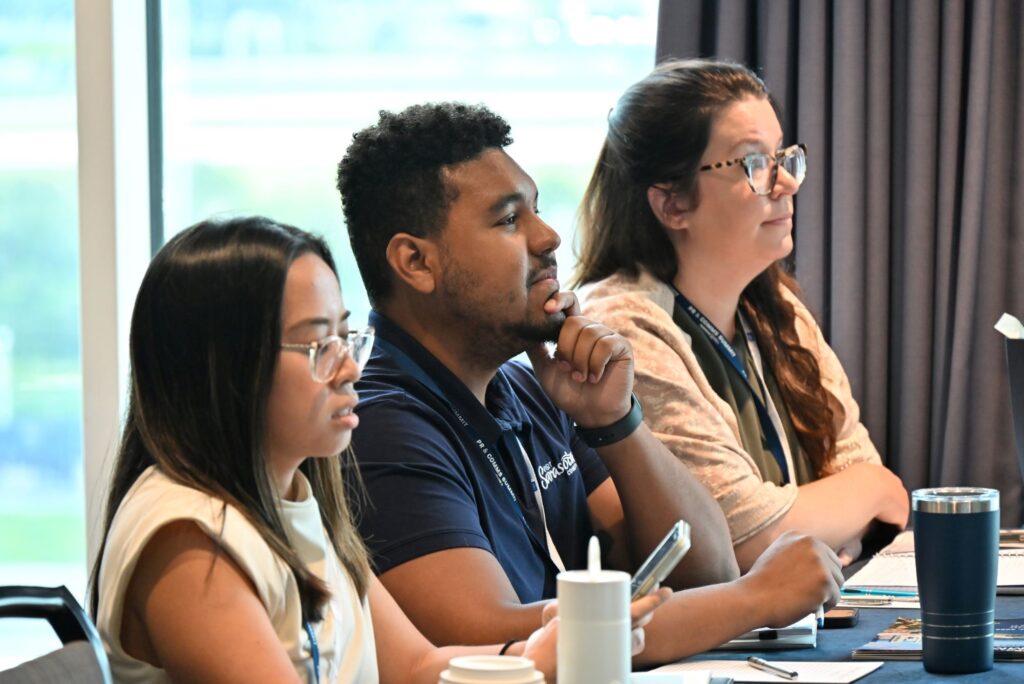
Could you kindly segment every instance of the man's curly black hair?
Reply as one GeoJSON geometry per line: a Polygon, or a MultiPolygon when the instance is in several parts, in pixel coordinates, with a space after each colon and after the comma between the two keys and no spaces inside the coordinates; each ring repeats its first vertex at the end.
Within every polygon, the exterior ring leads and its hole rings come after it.
{"type": "Polygon", "coordinates": [[[474,159],[488,148],[503,148],[512,143],[510,128],[506,121],[483,106],[445,102],[410,106],[398,114],[381,110],[378,123],[357,132],[338,166],[337,180],[351,245],[371,304],[376,306],[391,293],[392,281],[385,248],[397,232],[406,232],[419,237],[434,235],[445,226],[449,207],[458,193],[444,182],[443,168],[474,159]]]}

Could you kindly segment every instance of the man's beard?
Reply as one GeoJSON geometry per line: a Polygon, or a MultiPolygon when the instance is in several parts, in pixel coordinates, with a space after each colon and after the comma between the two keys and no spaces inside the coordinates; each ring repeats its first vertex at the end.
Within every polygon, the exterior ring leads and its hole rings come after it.
{"type": "MultiPolygon", "coordinates": [[[[507,325],[509,336],[518,337],[527,345],[549,342],[557,342],[561,328],[567,318],[563,310],[550,315],[545,314],[542,320],[532,323],[522,322],[507,325]]],[[[557,269],[557,265],[554,253],[547,253],[541,257],[536,267],[530,269],[525,286],[527,293],[534,282],[544,271],[557,269]]]]}
{"type": "Polygon", "coordinates": [[[523,349],[538,343],[557,342],[560,331],[565,319],[564,311],[550,316],[544,322],[530,323],[525,322],[513,323],[507,323],[503,326],[506,334],[511,339],[517,339],[521,341],[523,349]]]}
{"type": "MultiPolygon", "coordinates": [[[[564,312],[548,315],[541,311],[537,320],[528,320],[525,311],[522,319],[512,321],[503,319],[509,312],[515,297],[510,295],[507,302],[496,298],[492,301],[482,301],[473,295],[484,289],[479,279],[453,263],[449,258],[442,261],[444,272],[439,286],[440,294],[448,302],[447,311],[453,323],[462,327],[463,339],[474,341],[463,351],[479,363],[490,365],[499,365],[538,343],[556,342],[565,318],[564,312]]],[[[528,285],[525,289],[528,298],[528,285]]]]}

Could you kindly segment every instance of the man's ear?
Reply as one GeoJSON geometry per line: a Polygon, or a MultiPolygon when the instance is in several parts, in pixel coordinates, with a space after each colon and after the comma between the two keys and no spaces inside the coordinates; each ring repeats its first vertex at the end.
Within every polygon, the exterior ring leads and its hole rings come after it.
{"type": "Polygon", "coordinates": [[[690,209],[688,201],[669,187],[664,185],[652,185],[647,190],[647,198],[650,206],[655,216],[664,227],[671,230],[682,230],[687,229],[690,209]]]}
{"type": "Polygon", "coordinates": [[[439,263],[437,247],[433,241],[406,233],[396,233],[389,242],[386,251],[386,258],[396,278],[403,282],[416,291],[426,294],[433,292],[437,285],[439,263]]]}

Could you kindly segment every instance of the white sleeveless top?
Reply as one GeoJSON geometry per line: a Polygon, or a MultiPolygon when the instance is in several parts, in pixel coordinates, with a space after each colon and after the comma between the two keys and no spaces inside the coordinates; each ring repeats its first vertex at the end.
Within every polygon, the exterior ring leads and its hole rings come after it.
{"type": "MultiPolygon", "coordinates": [[[[100,569],[97,627],[105,643],[115,681],[130,683],[153,683],[170,681],[165,671],[127,655],[119,641],[125,594],[141,551],[159,529],[177,520],[191,520],[213,539],[218,541],[250,579],[269,616],[272,626],[301,678],[313,682],[313,664],[301,614],[300,596],[292,572],[237,509],[200,491],[175,483],[153,466],[143,472],[124,497],[112,522],[100,569]]],[[[352,582],[329,542],[306,478],[297,471],[301,493],[298,501],[282,501],[282,518],[289,540],[309,569],[326,582],[333,596],[324,610],[324,620],[314,625],[319,648],[320,681],[375,684],[379,680],[371,618],[367,600],[359,601],[352,582]]]]}

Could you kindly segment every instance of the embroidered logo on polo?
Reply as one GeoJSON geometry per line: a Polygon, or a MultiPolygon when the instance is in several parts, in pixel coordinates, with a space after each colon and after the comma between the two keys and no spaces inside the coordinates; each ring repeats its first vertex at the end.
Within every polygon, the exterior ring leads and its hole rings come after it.
{"type": "Polygon", "coordinates": [[[538,467],[538,477],[541,487],[546,491],[553,481],[564,475],[572,475],[578,468],[574,455],[570,451],[566,451],[556,463],[549,462],[538,467]]]}

